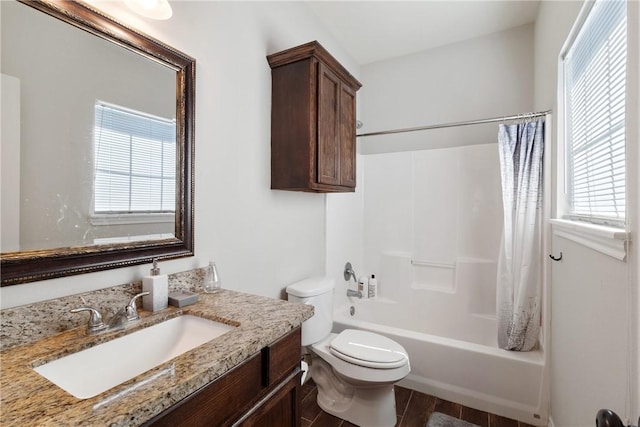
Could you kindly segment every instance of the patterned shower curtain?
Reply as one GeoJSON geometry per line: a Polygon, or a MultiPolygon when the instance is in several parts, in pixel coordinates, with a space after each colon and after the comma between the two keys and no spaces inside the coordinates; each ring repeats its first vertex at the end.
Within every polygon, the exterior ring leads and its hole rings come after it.
{"type": "Polygon", "coordinates": [[[501,349],[519,351],[528,351],[533,349],[537,343],[540,327],[541,276],[541,218],[542,184],[542,160],[544,144],[544,119],[513,125],[500,124],[498,141],[501,169],[504,217],[503,235],[498,263],[497,292],[498,344],[501,349]]]}

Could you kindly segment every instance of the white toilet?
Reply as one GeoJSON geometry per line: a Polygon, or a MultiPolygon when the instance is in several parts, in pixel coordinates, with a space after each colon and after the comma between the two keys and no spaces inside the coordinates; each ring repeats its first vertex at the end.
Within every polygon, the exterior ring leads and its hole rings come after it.
{"type": "Polygon", "coordinates": [[[289,301],[313,305],[315,312],[314,316],[302,323],[302,337],[303,353],[311,355],[310,373],[318,388],[317,404],[326,412],[357,425],[369,427],[380,426],[394,426],[396,422],[395,395],[393,385],[410,373],[410,368],[408,355],[402,346],[394,341],[378,334],[359,330],[347,329],[339,334],[331,333],[333,321],[333,303],[334,283],[332,279],[324,277],[307,279],[290,285],[286,288],[289,301]]]}

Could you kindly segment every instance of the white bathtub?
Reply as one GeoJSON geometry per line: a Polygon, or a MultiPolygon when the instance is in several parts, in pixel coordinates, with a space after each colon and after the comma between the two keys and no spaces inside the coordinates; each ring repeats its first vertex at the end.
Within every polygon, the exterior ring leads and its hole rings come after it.
{"type": "Polygon", "coordinates": [[[411,307],[409,301],[402,304],[382,297],[375,300],[360,300],[354,299],[344,306],[338,307],[334,314],[334,331],[338,332],[350,327],[380,333],[400,343],[410,355],[411,373],[400,385],[464,405],[536,425],[547,425],[547,397],[543,390],[544,358],[541,350],[526,353],[510,352],[496,347],[496,320],[491,316],[466,313],[446,313],[446,321],[442,321],[446,305],[432,304],[411,307]],[[350,309],[353,305],[355,314],[350,316],[350,309]]]}

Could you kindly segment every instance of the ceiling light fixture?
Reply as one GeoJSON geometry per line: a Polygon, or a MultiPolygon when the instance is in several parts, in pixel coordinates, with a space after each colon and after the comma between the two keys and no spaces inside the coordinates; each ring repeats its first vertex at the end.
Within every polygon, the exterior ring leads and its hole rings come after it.
{"type": "Polygon", "coordinates": [[[172,9],[168,1],[169,0],[124,0],[124,2],[129,9],[142,16],[153,19],[162,20],[169,19],[172,15],[172,9]]]}

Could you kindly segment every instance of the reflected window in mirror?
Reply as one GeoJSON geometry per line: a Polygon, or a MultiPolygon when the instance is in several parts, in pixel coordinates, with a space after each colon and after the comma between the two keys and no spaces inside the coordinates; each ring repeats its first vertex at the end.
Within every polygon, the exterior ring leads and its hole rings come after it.
{"type": "Polygon", "coordinates": [[[94,195],[93,217],[111,217],[113,221],[125,221],[129,218],[137,217],[138,221],[151,220],[151,215],[165,214],[165,222],[172,223],[175,210],[176,163],[175,120],[155,116],[142,112],[98,101],[95,106],[94,148],[95,152],[94,195]]]}

